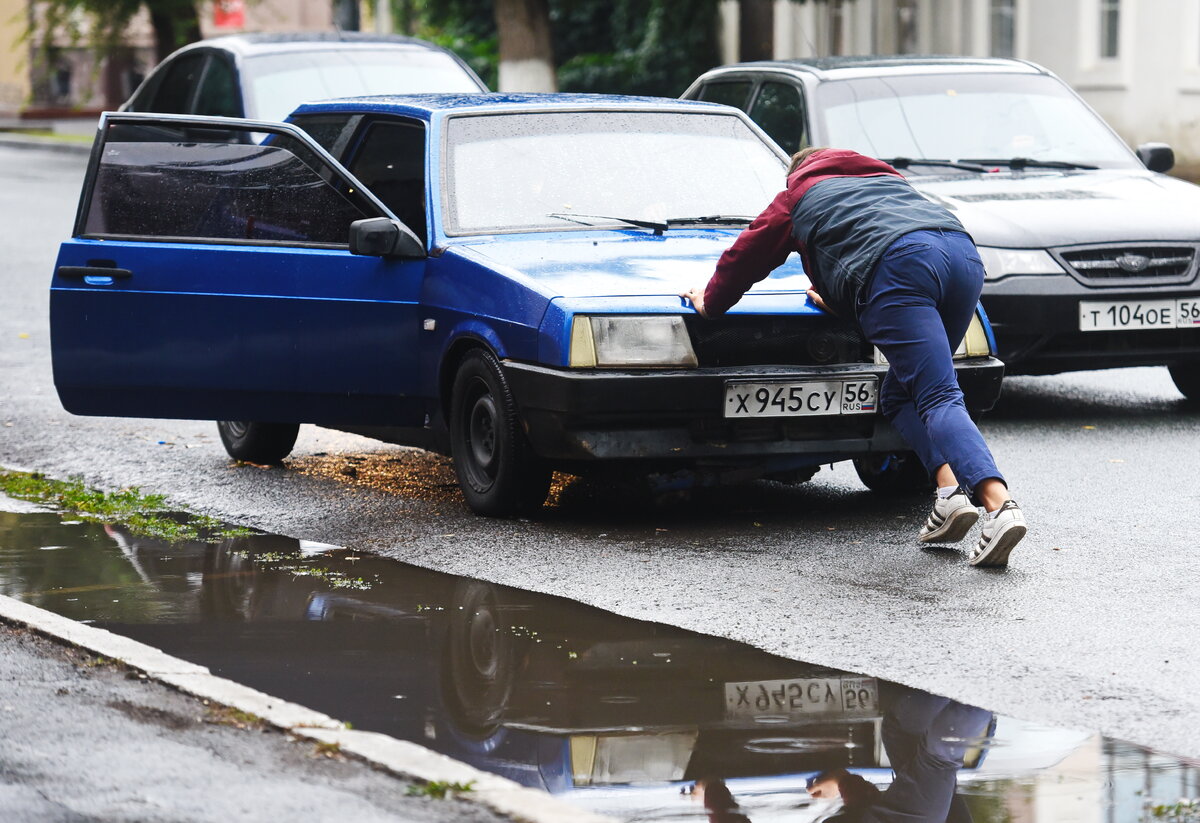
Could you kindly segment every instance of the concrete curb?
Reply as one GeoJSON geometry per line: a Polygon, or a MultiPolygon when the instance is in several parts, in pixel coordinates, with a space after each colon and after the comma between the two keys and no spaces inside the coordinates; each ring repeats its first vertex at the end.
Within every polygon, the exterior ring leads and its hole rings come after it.
{"type": "Polygon", "coordinates": [[[0,147],[9,147],[19,149],[30,149],[85,156],[91,153],[91,143],[84,143],[63,141],[52,138],[12,133],[0,133],[0,147]]]}
{"type": "Polygon", "coordinates": [[[377,733],[353,730],[331,717],[211,674],[207,668],[175,658],[153,647],[96,627],[89,626],[0,594],[0,620],[26,627],[44,636],[120,662],[184,693],[258,716],[271,725],[298,737],[338,745],[340,751],[398,776],[420,782],[473,783],[472,791],[458,796],[524,823],[617,823],[614,819],[570,806],[548,794],[522,786],[513,781],[477,769],[419,745],[377,733]]]}

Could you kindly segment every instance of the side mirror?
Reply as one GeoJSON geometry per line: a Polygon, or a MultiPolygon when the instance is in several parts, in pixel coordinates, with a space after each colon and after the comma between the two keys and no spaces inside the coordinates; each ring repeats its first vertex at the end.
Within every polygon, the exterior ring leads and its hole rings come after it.
{"type": "Polygon", "coordinates": [[[400,221],[382,217],[356,220],[350,224],[349,248],[351,254],[408,259],[424,259],[427,255],[419,238],[406,226],[400,221]]]}
{"type": "Polygon", "coordinates": [[[1146,143],[1139,146],[1136,151],[1138,157],[1148,170],[1155,172],[1168,172],[1175,164],[1175,158],[1173,150],[1170,146],[1164,143],[1146,143]]]}

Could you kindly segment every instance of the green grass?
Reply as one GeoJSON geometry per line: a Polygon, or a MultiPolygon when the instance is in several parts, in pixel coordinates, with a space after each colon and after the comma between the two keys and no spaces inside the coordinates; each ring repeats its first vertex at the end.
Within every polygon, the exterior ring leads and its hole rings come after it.
{"type": "Polygon", "coordinates": [[[1182,799],[1175,803],[1154,805],[1150,809],[1151,820],[1160,821],[1166,821],[1170,823],[1195,823],[1200,820],[1200,800],[1182,799]]]}
{"type": "Polygon", "coordinates": [[[473,790],[474,780],[466,783],[440,781],[430,781],[426,783],[410,785],[405,793],[410,796],[421,796],[440,800],[444,799],[449,795],[465,793],[473,790]]]}
{"type": "Polygon", "coordinates": [[[163,495],[143,494],[135,487],[128,487],[115,492],[105,492],[86,486],[78,477],[65,481],[51,479],[40,473],[19,472],[0,470],[0,491],[11,497],[52,507],[90,522],[121,523],[135,534],[171,541],[196,540],[218,540],[230,537],[247,536],[253,532],[243,528],[224,526],[215,518],[187,513],[176,516],[163,495]]]}
{"type": "Polygon", "coordinates": [[[48,130],[34,129],[18,129],[16,130],[5,130],[5,133],[14,134],[21,136],[29,136],[57,141],[67,143],[90,144],[94,141],[94,134],[75,134],[61,133],[48,130]]]}

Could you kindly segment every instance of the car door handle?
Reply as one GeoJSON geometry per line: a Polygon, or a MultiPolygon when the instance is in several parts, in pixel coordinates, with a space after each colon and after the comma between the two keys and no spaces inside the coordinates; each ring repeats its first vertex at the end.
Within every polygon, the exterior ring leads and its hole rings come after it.
{"type": "Polygon", "coordinates": [[[93,266],[61,266],[56,270],[59,276],[65,278],[85,279],[89,277],[105,277],[113,279],[129,279],[132,275],[132,271],[118,268],[93,266]]]}

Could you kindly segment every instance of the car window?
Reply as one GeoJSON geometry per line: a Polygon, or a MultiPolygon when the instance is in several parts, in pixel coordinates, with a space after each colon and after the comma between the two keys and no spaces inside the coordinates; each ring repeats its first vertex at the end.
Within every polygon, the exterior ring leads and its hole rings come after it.
{"type": "Polygon", "coordinates": [[[486,232],[492,230],[563,229],[619,224],[621,218],[656,221],[720,215],[754,217],[778,192],[784,183],[785,161],[735,113],[644,111],[525,112],[509,114],[458,116],[448,119],[447,186],[442,197],[452,233],[486,232]]]}
{"type": "Polygon", "coordinates": [[[423,124],[418,121],[377,121],[369,126],[359,148],[349,166],[351,172],[424,242],[427,238],[425,184],[425,132],[423,124]]]}
{"type": "Polygon", "coordinates": [[[305,131],[317,143],[338,160],[342,162],[342,153],[364,116],[339,113],[332,114],[299,115],[289,118],[289,122],[305,131]]]}
{"type": "Polygon", "coordinates": [[[482,90],[473,77],[449,54],[419,47],[382,49],[360,48],[261,55],[247,58],[243,68],[247,111],[257,119],[282,120],[303,102],[325,99],[369,95],[425,93],[474,93],[482,90]]]}
{"type": "Polygon", "coordinates": [[[717,82],[707,83],[701,88],[698,98],[700,100],[733,106],[745,110],[747,105],[747,101],[752,85],[751,81],[735,81],[731,82],[717,82]]]}
{"type": "Polygon", "coordinates": [[[749,113],[752,119],[788,153],[793,154],[808,144],[804,118],[804,111],[799,90],[790,84],[775,82],[764,82],[760,88],[749,113]]]}
{"type": "Polygon", "coordinates": [[[148,109],[158,113],[177,113],[182,114],[191,113],[191,101],[202,71],[204,62],[207,55],[203,52],[192,52],[181,56],[168,66],[148,109]]]}
{"type": "Polygon", "coordinates": [[[823,82],[817,87],[813,109],[818,141],[887,160],[892,158],[1002,161],[1007,158],[1022,157],[1046,161],[1062,161],[1107,167],[1138,168],[1137,159],[1106,125],[1058,79],[1040,74],[965,74],[891,75],[886,78],[866,78],[823,82]]]}
{"type": "Polygon", "coordinates": [[[237,129],[214,129],[163,122],[121,123],[109,123],[98,166],[90,184],[80,233],[86,236],[168,240],[347,245],[351,221],[379,215],[377,210],[345,181],[343,176],[302,142],[287,134],[270,134],[262,145],[253,143],[254,133],[237,129]]]}
{"type": "Polygon", "coordinates": [[[242,116],[240,95],[233,65],[228,59],[214,54],[209,61],[201,81],[195,106],[195,113],[207,116],[215,116],[238,117],[242,116]]]}

